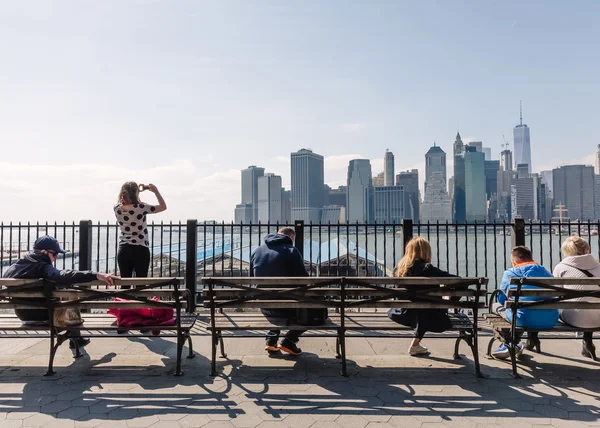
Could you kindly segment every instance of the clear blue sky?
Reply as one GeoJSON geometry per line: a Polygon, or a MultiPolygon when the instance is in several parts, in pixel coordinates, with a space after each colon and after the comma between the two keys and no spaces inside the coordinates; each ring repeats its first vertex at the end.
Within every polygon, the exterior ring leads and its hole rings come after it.
{"type": "Polygon", "coordinates": [[[251,164],[263,166],[289,183],[289,153],[306,146],[326,157],[326,181],[336,185],[343,183],[349,158],[372,158],[374,174],[382,170],[382,156],[387,147],[396,154],[396,169],[419,167],[433,140],[449,153],[457,128],[466,139],[482,140],[498,156],[503,133],[512,145],[512,127],[518,123],[519,100],[523,100],[524,120],[530,127],[534,171],[568,162],[588,161],[600,140],[598,121],[600,93],[599,25],[600,1],[585,1],[339,1],[81,1],[0,2],[0,140],[3,155],[0,161],[0,192],[5,200],[0,220],[110,220],[115,197],[122,180],[151,181],[159,186],[171,207],[156,220],[196,218],[230,220],[240,197],[239,170],[251,164]]]}

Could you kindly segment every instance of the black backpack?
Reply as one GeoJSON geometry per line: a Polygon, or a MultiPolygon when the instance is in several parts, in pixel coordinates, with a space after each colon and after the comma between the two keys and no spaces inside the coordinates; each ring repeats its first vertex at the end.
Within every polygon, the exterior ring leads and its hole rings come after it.
{"type": "Polygon", "coordinates": [[[297,323],[301,325],[311,326],[324,324],[328,316],[327,308],[297,308],[296,313],[297,323]]]}

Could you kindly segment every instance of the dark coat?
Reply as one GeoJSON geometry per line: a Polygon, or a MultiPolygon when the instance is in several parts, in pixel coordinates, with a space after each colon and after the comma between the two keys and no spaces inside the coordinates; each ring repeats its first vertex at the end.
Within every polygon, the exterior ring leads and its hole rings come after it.
{"type": "MultiPolygon", "coordinates": [[[[264,239],[264,244],[255,250],[251,257],[250,264],[250,275],[256,277],[282,277],[309,276],[305,268],[303,258],[298,249],[294,247],[292,239],[286,235],[280,234],[270,234],[264,239]]],[[[297,312],[293,309],[261,309],[266,316],[283,317],[293,318],[297,312]]]]}
{"type": "Polygon", "coordinates": [[[264,244],[255,250],[251,257],[250,264],[250,275],[257,277],[281,277],[308,276],[304,264],[302,256],[298,250],[293,244],[292,239],[285,235],[281,234],[270,234],[264,239],[264,244]]]}
{"type": "MultiPolygon", "coordinates": [[[[442,332],[451,328],[451,323],[449,318],[445,309],[413,309],[393,308],[388,311],[388,317],[394,321],[400,324],[415,328],[417,336],[420,337],[427,331],[436,332],[442,332]]],[[[451,274],[423,261],[417,260],[407,271],[407,277],[457,277],[451,274]]]]}
{"type": "MultiPolygon", "coordinates": [[[[47,254],[33,251],[27,253],[20,259],[6,270],[3,275],[4,278],[35,279],[43,279],[55,283],[58,288],[62,288],[74,284],[88,282],[97,279],[97,273],[90,271],[60,270],[54,267],[47,254]]],[[[16,309],[15,314],[23,321],[48,321],[48,311],[45,309],[16,309]]],[[[44,303],[44,300],[34,299],[28,299],[33,303],[44,303]]]]}

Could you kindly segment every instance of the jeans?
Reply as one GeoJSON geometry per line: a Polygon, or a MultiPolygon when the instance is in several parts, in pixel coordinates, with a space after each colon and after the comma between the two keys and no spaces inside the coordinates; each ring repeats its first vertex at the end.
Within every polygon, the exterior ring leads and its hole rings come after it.
{"type": "MultiPolygon", "coordinates": [[[[287,318],[288,324],[295,320],[295,309],[261,309],[261,311],[268,319],[273,318],[287,318]]],[[[290,330],[285,334],[284,338],[289,341],[293,343],[298,343],[300,336],[307,330],[290,330]]],[[[281,332],[281,330],[270,330],[266,336],[266,340],[270,343],[277,343],[281,332]]]]}

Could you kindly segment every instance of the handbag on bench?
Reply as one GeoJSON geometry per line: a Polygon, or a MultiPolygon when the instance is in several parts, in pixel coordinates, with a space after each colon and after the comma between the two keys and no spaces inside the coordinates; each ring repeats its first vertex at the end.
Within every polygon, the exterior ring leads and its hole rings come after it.
{"type": "Polygon", "coordinates": [[[64,328],[79,326],[83,324],[85,320],[82,319],[80,310],[78,308],[68,307],[58,308],[54,309],[53,319],[55,327],[64,328]]]}

